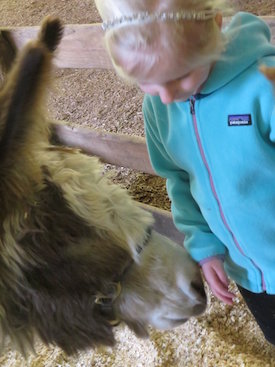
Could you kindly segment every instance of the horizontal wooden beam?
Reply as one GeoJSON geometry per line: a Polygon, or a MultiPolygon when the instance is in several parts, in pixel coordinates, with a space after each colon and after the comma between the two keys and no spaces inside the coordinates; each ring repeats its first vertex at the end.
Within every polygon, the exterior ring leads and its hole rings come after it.
{"type": "Polygon", "coordinates": [[[98,156],[103,162],[115,165],[129,168],[154,175],[156,175],[150,163],[146,145],[145,139],[141,137],[126,135],[95,130],[90,128],[76,128],[67,126],[66,123],[55,122],[55,132],[57,140],[66,145],[82,149],[86,154],[98,156]]]}
{"type": "MultiPolygon", "coordinates": [[[[64,36],[58,49],[55,62],[58,67],[63,68],[92,68],[111,69],[112,65],[110,61],[104,46],[101,24],[97,23],[93,24],[65,25],[64,36]]],[[[9,35],[19,49],[29,40],[33,39],[36,37],[39,27],[35,26],[35,27],[11,27],[0,28],[1,31],[9,35]]],[[[271,30],[272,36],[272,43],[275,44],[275,16],[266,17],[260,17],[267,22],[271,30]]],[[[229,19],[227,17],[224,21],[225,26],[228,23],[229,19]]]]}
{"type": "Polygon", "coordinates": [[[155,220],[154,229],[161,234],[166,236],[177,243],[181,245],[182,245],[184,240],[184,236],[183,233],[179,232],[175,226],[173,222],[172,215],[171,213],[165,210],[150,206],[142,203],[138,203],[142,208],[152,213],[154,217],[155,220]]]}

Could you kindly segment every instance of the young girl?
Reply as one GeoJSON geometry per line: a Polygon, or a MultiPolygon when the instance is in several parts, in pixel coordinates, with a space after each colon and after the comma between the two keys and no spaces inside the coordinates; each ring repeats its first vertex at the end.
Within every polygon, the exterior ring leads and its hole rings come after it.
{"type": "Polygon", "coordinates": [[[259,70],[260,65],[275,66],[275,49],[270,42],[270,32],[267,25],[257,17],[247,13],[237,13],[226,28],[222,30],[222,14],[229,10],[224,1],[213,0],[95,0],[104,23],[106,45],[114,65],[119,74],[138,84],[145,93],[143,108],[148,149],[152,165],[158,174],[167,179],[167,190],[172,203],[172,211],[175,224],[185,235],[185,246],[193,258],[200,264],[205,277],[214,295],[226,303],[232,304],[235,295],[228,290],[229,277],[235,281],[268,341],[275,344],[275,141],[275,112],[272,85],[259,70]]]}

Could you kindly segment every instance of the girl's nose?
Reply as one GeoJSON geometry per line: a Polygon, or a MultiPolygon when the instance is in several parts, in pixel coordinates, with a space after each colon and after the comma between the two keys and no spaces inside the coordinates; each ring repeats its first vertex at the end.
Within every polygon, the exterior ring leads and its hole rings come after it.
{"type": "Polygon", "coordinates": [[[175,96],[175,92],[172,88],[166,87],[162,87],[159,91],[159,96],[162,102],[162,103],[167,104],[172,103],[174,100],[175,96]]]}

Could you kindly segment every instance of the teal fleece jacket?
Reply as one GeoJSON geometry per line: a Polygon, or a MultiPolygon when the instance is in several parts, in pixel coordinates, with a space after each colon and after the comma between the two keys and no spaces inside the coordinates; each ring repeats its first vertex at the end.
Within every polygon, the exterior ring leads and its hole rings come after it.
{"type": "Polygon", "coordinates": [[[236,283],[249,290],[256,293],[265,291],[270,294],[275,294],[275,112],[274,108],[275,102],[271,83],[257,70],[260,64],[275,65],[275,47],[270,44],[270,30],[262,20],[248,13],[237,13],[223,32],[228,42],[222,58],[215,65],[200,93],[186,101],[164,105],[158,96],[145,95],[143,107],[147,144],[152,165],[157,174],[167,179],[167,191],[172,203],[172,213],[176,227],[185,234],[184,245],[192,257],[201,264],[215,256],[222,256],[228,274],[236,283]]]}

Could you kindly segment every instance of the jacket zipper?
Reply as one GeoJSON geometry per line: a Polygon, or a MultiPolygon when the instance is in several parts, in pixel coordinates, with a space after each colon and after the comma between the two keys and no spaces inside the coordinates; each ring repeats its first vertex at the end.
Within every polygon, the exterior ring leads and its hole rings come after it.
{"type": "Polygon", "coordinates": [[[255,262],[246,255],[239,244],[226,219],[222,208],[221,203],[217,194],[214,183],[210,168],[207,161],[202,145],[198,129],[198,125],[196,116],[195,105],[196,100],[194,96],[191,96],[189,100],[190,104],[190,112],[192,116],[194,130],[201,157],[203,161],[205,167],[208,173],[211,189],[217,203],[222,220],[226,228],[229,232],[237,248],[242,255],[250,260],[251,262],[257,269],[260,272],[261,276],[262,287],[265,292],[266,286],[262,270],[259,267],[255,262]]]}

